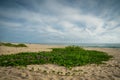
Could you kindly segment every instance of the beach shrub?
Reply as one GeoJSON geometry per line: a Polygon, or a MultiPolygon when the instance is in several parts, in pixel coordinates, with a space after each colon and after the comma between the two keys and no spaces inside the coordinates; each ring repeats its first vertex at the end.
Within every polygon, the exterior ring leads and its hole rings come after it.
{"type": "Polygon", "coordinates": [[[28,47],[24,44],[16,44],[8,43],[4,43],[0,42],[0,46],[4,46],[13,47],[28,47]]]}
{"type": "Polygon", "coordinates": [[[108,60],[113,56],[108,55],[107,53],[93,50],[85,50],[82,48],[78,46],[67,46],[69,47],[61,48],[52,48],[54,49],[50,52],[24,52],[17,54],[5,55],[1,55],[0,58],[0,66],[26,66],[32,64],[45,64],[49,63],[50,64],[54,64],[67,67],[70,68],[68,67],[80,66],[88,64],[100,64],[104,62],[102,61],[106,61],[108,60]]]}
{"type": "Polygon", "coordinates": [[[17,44],[16,47],[28,47],[24,44],[17,44]]]}

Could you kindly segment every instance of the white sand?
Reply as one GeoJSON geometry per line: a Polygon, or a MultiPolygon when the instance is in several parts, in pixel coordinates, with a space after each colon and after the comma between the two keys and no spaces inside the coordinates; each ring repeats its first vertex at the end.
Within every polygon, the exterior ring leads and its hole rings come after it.
{"type": "Polygon", "coordinates": [[[3,55],[10,54],[14,54],[22,52],[33,52],[46,51],[51,51],[52,49],[50,48],[60,48],[65,46],[50,45],[46,45],[32,44],[25,44],[29,47],[10,47],[4,46],[0,46],[0,55],[5,54],[3,55]]]}
{"type": "MultiPolygon", "coordinates": [[[[107,54],[112,55],[115,57],[110,60],[106,62],[105,63],[107,64],[95,65],[95,64],[83,66],[74,67],[70,69],[67,69],[64,67],[51,64],[37,65],[29,65],[26,67],[0,67],[0,80],[120,80],[120,48],[86,48],[84,49],[94,50],[103,51],[109,53],[107,54]]],[[[28,44],[29,47],[27,48],[14,48],[10,47],[0,46],[0,54],[8,54],[12,53],[13,54],[17,52],[23,52],[30,51],[28,52],[34,51],[32,52],[44,51],[48,51],[52,50],[47,48],[60,47],[65,47],[63,46],[52,46],[44,45],[28,44]]]]}

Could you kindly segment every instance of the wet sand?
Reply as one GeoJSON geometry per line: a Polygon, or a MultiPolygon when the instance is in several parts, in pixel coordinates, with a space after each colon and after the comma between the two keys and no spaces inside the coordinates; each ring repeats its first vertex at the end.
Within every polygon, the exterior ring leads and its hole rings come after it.
{"type": "MultiPolygon", "coordinates": [[[[120,48],[92,48],[88,47],[90,48],[86,48],[84,49],[92,50],[96,50],[106,52],[110,55],[114,56],[113,57],[112,59],[106,62],[105,63],[105,64],[98,65],[94,64],[83,66],[79,66],[68,69],[64,68],[66,67],[51,64],[37,65],[29,65],[26,67],[0,67],[0,80],[120,80],[120,48]]],[[[59,48],[64,47],[66,46],[50,45],[45,45],[31,44],[27,44],[28,47],[26,48],[18,48],[10,47],[0,46],[0,55],[13,54],[15,54],[21,52],[32,52],[47,51],[51,51],[50,47],[51,48],[55,48],[55,47],[59,48]]]]}

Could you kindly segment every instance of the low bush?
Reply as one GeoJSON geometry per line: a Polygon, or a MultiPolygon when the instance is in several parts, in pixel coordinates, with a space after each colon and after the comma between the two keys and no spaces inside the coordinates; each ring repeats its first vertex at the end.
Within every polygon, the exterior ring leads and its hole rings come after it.
{"type": "Polygon", "coordinates": [[[17,54],[5,55],[1,55],[0,58],[0,66],[26,66],[32,64],[48,64],[46,63],[54,64],[62,66],[69,67],[80,66],[88,64],[100,64],[104,61],[105,61],[109,60],[112,56],[111,56],[104,52],[102,52],[91,50],[84,50],[83,48],[76,46],[69,46],[65,48],[54,48],[53,51],[49,52],[25,52],[17,54]]]}
{"type": "Polygon", "coordinates": [[[16,44],[8,43],[4,43],[0,42],[0,46],[4,46],[13,47],[28,47],[24,44],[16,44]]]}

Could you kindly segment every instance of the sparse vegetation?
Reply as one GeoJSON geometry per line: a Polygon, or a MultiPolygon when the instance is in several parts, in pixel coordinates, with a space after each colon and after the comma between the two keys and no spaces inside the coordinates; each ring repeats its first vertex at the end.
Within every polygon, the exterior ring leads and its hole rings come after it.
{"type": "Polygon", "coordinates": [[[28,47],[24,44],[16,44],[8,43],[4,43],[0,42],[0,46],[4,46],[15,47],[28,47]]]}
{"type": "Polygon", "coordinates": [[[103,62],[101,61],[106,61],[110,59],[112,56],[106,54],[108,53],[102,52],[91,50],[84,50],[83,48],[76,46],[69,46],[65,48],[52,48],[54,49],[50,52],[25,52],[17,54],[5,55],[1,55],[0,58],[0,66],[26,66],[32,64],[48,64],[46,63],[61,65],[59,66],[64,66],[70,68],[68,67],[80,66],[88,64],[100,64],[103,62]]]}

